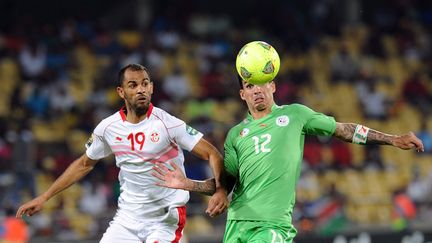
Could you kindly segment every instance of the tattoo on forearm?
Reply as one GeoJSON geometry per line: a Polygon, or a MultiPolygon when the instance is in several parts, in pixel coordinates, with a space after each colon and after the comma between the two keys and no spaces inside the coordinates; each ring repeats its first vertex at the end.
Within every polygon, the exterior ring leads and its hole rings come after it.
{"type": "Polygon", "coordinates": [[[352,142],[352,138],[355,131],[355,129],[357,125],[352,123],[338,123],[335,131],[334,136],[346,142],[352,142]]]}
{"type": "Polygon", "coordinates": [[[383,133],[372,129],[370,129],[368,135],[366,144],[370,144],[387,145],[391,145],[391,138],[394,136],[387,134],[383,133]]]}
{"type": "Polygon", "coordinates": [[[206,195],[213,195],[215,192],[216,187],[215,180],[214,178],[203,181],[199,181],[193,180],[193,187],[191,191],[199,193],[206,195]]]}
{"type": "MultiPolygon", "coordinates": [[[[393,135],[386,134],[376,130],[370,129],[367,135],[366,145],[371,145],[375,144],[379,145],[391,145],[392,143],[392,139],[393,135]]],[[[351,123],[338,123],[335,131],[334,136],[344,141],[348,142],[352,142],[352,139],[356,129],[357,124],[351,123]]]]}

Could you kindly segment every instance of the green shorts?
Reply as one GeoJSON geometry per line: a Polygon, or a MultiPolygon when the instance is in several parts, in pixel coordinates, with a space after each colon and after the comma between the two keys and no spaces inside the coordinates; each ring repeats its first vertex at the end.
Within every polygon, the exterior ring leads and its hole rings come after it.
{"type": "Polygon", "coordinates": [[[223,242],[226,243],[291,243],[297,231],[294,227],[288,224],[275,223],[264,221],[256,221],[234,220],[227,220],[226,228],[223,242]]]}

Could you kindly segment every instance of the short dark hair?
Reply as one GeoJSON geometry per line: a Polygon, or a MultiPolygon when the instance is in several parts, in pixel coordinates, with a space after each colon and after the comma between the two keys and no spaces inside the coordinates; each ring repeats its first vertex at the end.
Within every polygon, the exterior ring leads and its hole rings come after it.
{"type": "Polygon", "coordinates": [[[134,64],[129,64],[125,66],[121,69],[120,70],[118,74],[118,85],[119,87],[122,86],[124,78],[124,75],[127,70],[136,71],[145,71],[149,77],[149,78],[151,82],[150,74],[147,68],[140,64],[132,63],[134,64]]]}

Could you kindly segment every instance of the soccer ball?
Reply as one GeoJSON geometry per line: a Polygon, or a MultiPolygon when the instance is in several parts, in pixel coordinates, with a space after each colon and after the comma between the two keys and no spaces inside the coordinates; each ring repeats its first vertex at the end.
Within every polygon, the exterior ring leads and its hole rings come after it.
{"type": "Polygon", "coordinates": [[[243,46],[239,52],[236,59],[236,67],[237,71],[241,78],[249,83],[254,84],[263,84],[272,81],[276,76],[279,70],[280,66],[280,59],[278,54],[276,50],[269,44],[265,42],[261,41],[253,41],[243,46]]]}

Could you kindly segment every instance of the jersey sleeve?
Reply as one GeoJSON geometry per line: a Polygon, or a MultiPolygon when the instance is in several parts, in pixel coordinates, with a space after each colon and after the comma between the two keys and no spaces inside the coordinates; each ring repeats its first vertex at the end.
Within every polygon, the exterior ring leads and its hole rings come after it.
{"type": "Polygon", "coordinates": [[[164,122],[167,128],[168,132],[170,136],[176,143],[180,145],[180,147],[188,151],[191,151],[203,136],[203,134],[195,129],[189,126],[183,121],[171,115],[167,114],[164,117],[164,122]]]}
{"type": "Polygon", "coordinates": [[[233,139],[232,132],[230,132],[227,137],[224,144],[224,166],[226,171],[231,175],[235,177],[239,176],[238,175],[238,159],[237,152],[233,145],[234,143],[233,139]]]}
{"type": "Polygon", "coordinates": [[[90,159],[97,160],[104,158],[108,156],[112,153],[111,149],[105,139],[103,135],[103,132],[105,128],[101,122],[95,129],[93,133],[85,145],[87,149],[86,154],[90,159]]]}
{"type": "Polygon", "coordinates": [[[304,123],[303,132],[309,135],[317,135],[330,136],[334,133],[336,126],[336,122],[334,118],[326,115],[322,113],[317,112],[303,105],[297,104],[297,108],[300,116],[304,119],[304,123]]]}

